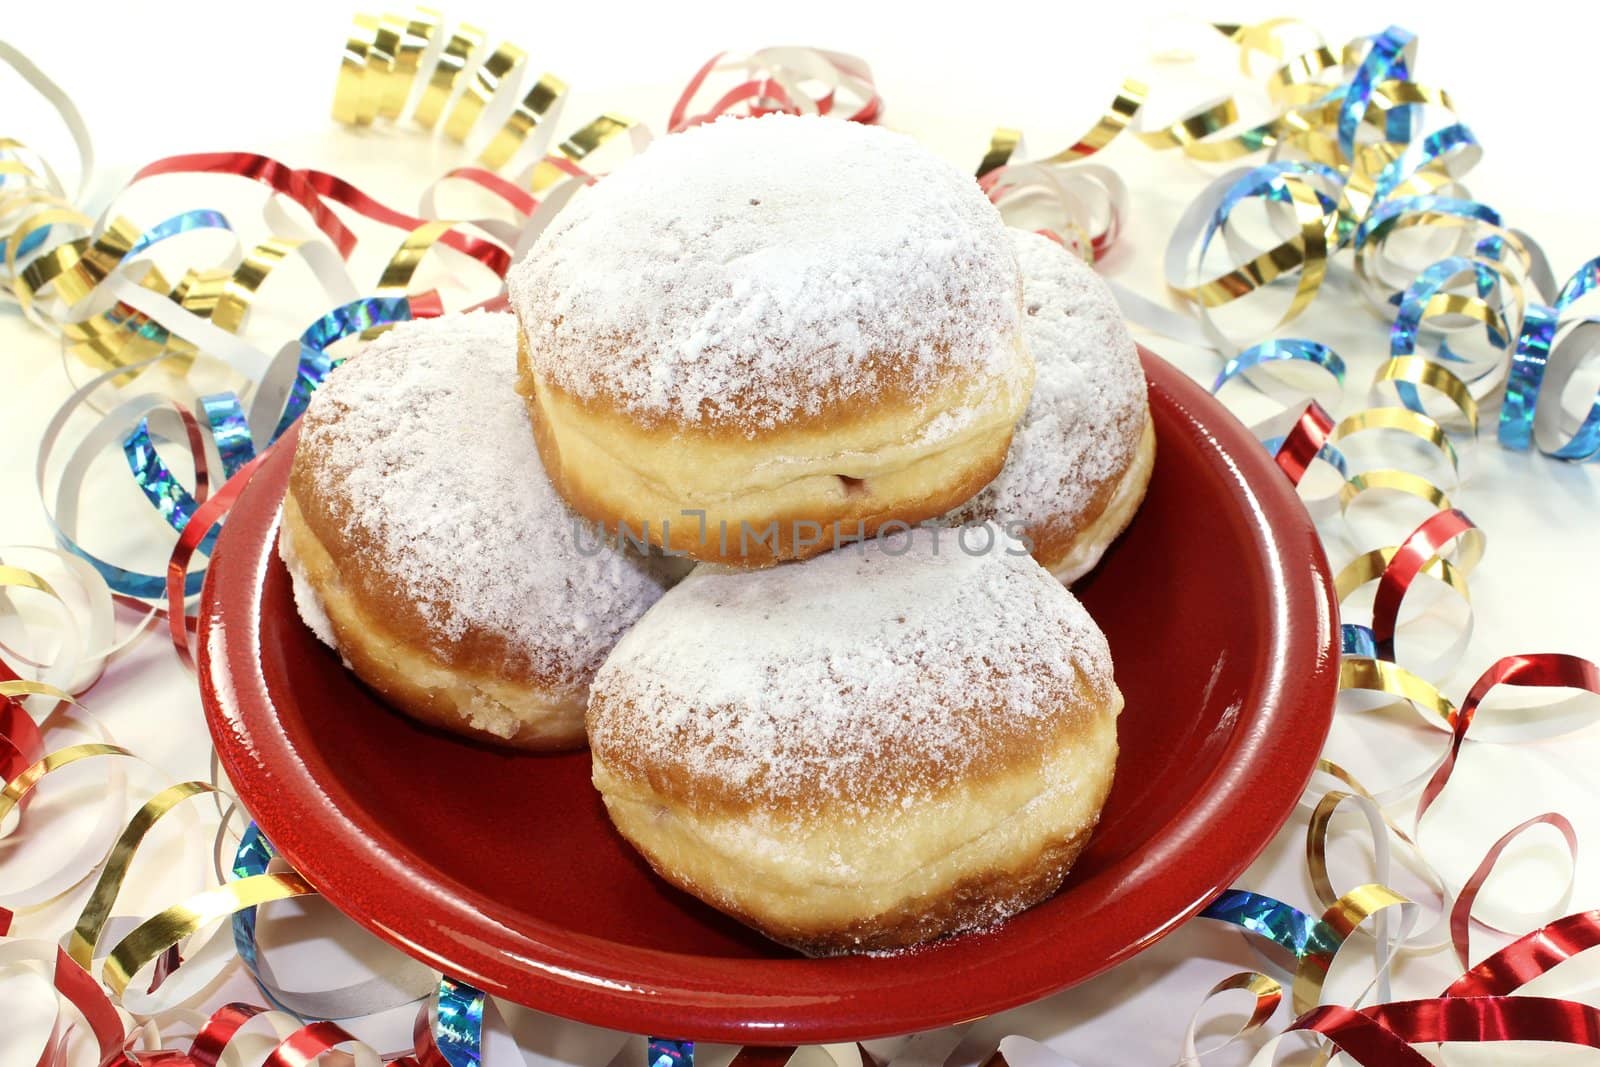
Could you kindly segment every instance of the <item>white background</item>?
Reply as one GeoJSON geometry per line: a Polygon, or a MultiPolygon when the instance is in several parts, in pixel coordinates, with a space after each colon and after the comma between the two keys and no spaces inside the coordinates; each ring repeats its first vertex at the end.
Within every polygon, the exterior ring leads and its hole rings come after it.
{"type": "MultiPolygon", "coordinates": [[[[1023,126],[1038,153],[1071,141],[1096,118],[1124,74],[1143,71],[1174,90],[1152,100],[1153,119],[1174,117],[1204,84],[1189,73],[1146,69],[1150,48],[1194,38],[1194,24],[1155,5],[879,5],[814,2],[803,4],[452,4],[445,14],[514,41],[573,86],[568,124],[607,108],[661,126],[678,86],[715,50],[812,43],[867,57],[888,104],[885,123],[916,135],[966,168],[976,164],[993,125],[1023,126]]],[[[13,5],[3,32],[70,92],[95,136],[102,165],[87,204],[97,214],[139,165],[173,152],[242,149],[337,172],[402,209],[454,158],[411,129],[343,132],[328,118],[333,79],[350,12],[336,4],[13,5]]],[[[1543,242],[1560,280],[1600,250],[1600,202],[1594,189],[1593,55],[1600,15],[1557,15],[1551,6],[1344,5],[1297,9],[1249,3],[1207,13],[1237,21],[1290,13],[1311,17],[1334,44],[1397,21],[1420,34],[1419,81],[1447,88],[1487,153],[1468,181],[1475,194],[1543,242]]],[[[1600,480],[1596,471],[1503,452],[1488,438],[1470,458],[1471,478],[1453,497],[1488,533],[1488,555],[1472,582],[1478,629],[1465,661],[1443,688],[1458,700],[1481,668],[1502,654],[1550,650],[1600,657],[1594,617],[1600,594],[1600,480]]],[[[1004,1033],[1032,1034],[1085,1065],[1172,1062],[1186,1016],[1213,982],[1254,962],[1238,936],[1198,922],[1097,981],[974,1027],[952,1061],[976,1060],[1004,1033]]],[[[1494,837],[1527,816],[1556,809],[1572,817],[1583,844],[1600,838],[1593,768],[1600,757],[1600,730],[1552,743],[1467,747],[1455,783],[1422,837],[1429,856],[1458,883],[1494,837]]],[[[193,685],[161,642],[149,640],[115,664],[85,701],[114,736],[159,767],[140,788],[205,775],[208,746],[193,685]]],[[[0,500],[0,544],[48,544],[30,475],[39,432],[68,391],[56,341],[9,312],[0,315],[6,379],[0,500]]],[[[1160,299],[1159,261],[1172,221],[1207,179],[1200,168],[1127,142],[1102,156],[1134,189],[1129,232],[1103,269],[1132,288],[1160,299]]],[[[1350,288],[1346,260],[1316,307],[1290,331],[1331,343],[1351,365],[1344,410],[1356,408],[1385,346],[1385,325],[1350,288]]],[[[1330,754],[1380,783],[1409,776],[1437,751],[1443,735],[1402,714],[1342,718],[1330,754]]],[[[197,887],[201,851],[158,836],[117,910],[145,915],[197,887]]],[[[1304,818],[1295,819],[1240,883],[1309,909],[1313,901],[1303,862],[1304,818]]],[[[1502,900],[1565,879],[1565,853],[1536,833],[1488,895],[1502,900]]],[[[65,160],[65,141],[8,79],[2,130],[65,160]]],[[[1446,953],[1406,961],[1395,994],[1431,996],[1459,971],[1446,953]]],[[[176,185],[135,206],[143,224],[235,193],[176,185]]],[[[20,932],[55,938],[70,926],[82,894],[21,919],[20,932]]],[[[1570,910],[1600,906],[1600,863],[1593,849],[1581,855],[1570,910]]],[[[550,1021],[542,1047],[576,1060],[600,1054],[573,1029],[550,1021]]],[[[310,984],[359,964],[324,945],[285,959],[315,959],[310,984]]],[[[1216,373],[1216,356],[1153,343],[1203,380],[1216,373]]],[[[1336,876],[1342,890],[1368,878],[1355,836],[1336,876]]],[[[8,1063],[27,1059],[26,1027],[0,1038],[8,1063]]],[[[203,1006],[252,993],[236,975],[203,1006]]],[[[1337,520],[1327,526],[1335,558],[1351,551],[1337,520]]],[[[1500,941],[1479,928],[1474,956],[1500,941]]]]}

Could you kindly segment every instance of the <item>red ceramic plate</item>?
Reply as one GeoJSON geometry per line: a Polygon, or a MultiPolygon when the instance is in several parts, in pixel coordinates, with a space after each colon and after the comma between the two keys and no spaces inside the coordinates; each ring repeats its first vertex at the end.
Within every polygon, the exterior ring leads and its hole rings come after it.
{"type": "Polygon", "coordinates": [[[398,947],[470,983],[535,1008],[598,1025],[671,1037],[773,1045],[852,1040],[936,1027],[1014,1007],[1086,979],[1148,946],[1192,915],[1251,863],[1287,818],[1310,775],[1330,722],[1337,678],[1335,603],[1326,562],[1308,515],[1264,449],[1204,391],[1157,357],[1144,355],[1159,451],[1149,494],[1134,524],[1077,592],[1108,634],[1125,703],[1116,780],[1097,833],[1058,895],[992,932],[962,937],[895,958],[802,959],[661,882],[613,831],[588,780],[588,755],[539,756],[497,751],[425,729],[384,707],[298,621],[287,575],[273,548],[292,439],[265,463],[229,516],[205,587],[200,632],[202,693],[217,748],[240,797],[278,849],[342,911],[398,947]]]}

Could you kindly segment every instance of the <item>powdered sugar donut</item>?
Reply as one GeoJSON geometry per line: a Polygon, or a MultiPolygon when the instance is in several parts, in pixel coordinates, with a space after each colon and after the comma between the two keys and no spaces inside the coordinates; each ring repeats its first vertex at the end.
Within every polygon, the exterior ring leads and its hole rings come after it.
{"type": "Polygon", "coordinates": [[[1032,363],[1020,339],[1020,277],[1005,226],[971,178],[901,134],[832,119],[777,115],[715,122],[662,140],[578,196],[507,278],[522,329],[523,385],[547,469],[562,495],[579,511],[618,533],[622,525],[699,559],[751,566],[812,555],[890,522],[934,518],[969,497],[996,474],[1031,387],[1032,363]]]}
{"type": "Polygon", "coordinates": [[[850,547],[801,563],[761,571],[701,566],[657,603],[615,647],[595,678],[588,715],[594,778],[616,827],[666,879],[783,942],[817,954],[896,949],[1002,920],[1054,893],[1091,833],[1113,777],[1120,698],[1104,637],[1073,595],[993,525],[958,530],[921,528],[850,547]]]}
{"type": "Polygon", "coordinates": [[[301,614],[318,636],[394,706],[423,721],[486,739],[529,748],[581,747],[589,680],[617,639],[663,592],[667,580],[656,562],[614,551],[579,533],[577,522],[542,472],[524,407],[514,391],[516,321],[508,314],[474,313],[398,325],[332,374],[315,395],[302,420],[279,539],[301,614]]]}
{"type": "Polygon", "coordinates": [[[1013,532],[1022,531],[1037,559],[1061,580],[1070,584],[1093,568],[1112,541],[1127,527],[1144,496],[1154,464],[1155,435],[1148,408],[1146,385],[1134,343],[1109,288],[1086,263],[1045,236],[1013,229],[1012,238],[1023,273],[1025,315],[1023,333],[1036,364],[1036,382],[1030,403],[1014,434],[1005,465],[996,479],[950,517],[956,522],[997,520],[1013,532]]]}

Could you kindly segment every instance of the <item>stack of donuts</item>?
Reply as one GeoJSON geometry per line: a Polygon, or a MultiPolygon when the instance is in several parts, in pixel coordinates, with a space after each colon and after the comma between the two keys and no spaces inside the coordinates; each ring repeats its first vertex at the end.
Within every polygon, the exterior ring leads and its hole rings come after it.
{"type": "Polygon", "coordinates": [[[780,116],[718,121],[663,140],[577,197],[510,274],[510,313],[476,312],[399,325],[333,372],[303,416],[279,544],[305,623],[396,710],[474,739],[538,751],[590,747],[594,782],[616,828],[665,879],[781,942],[813,955],[892,950],[995,924],[1053,894],[1089,838],[1113,779],[1121,701],[1104,636],[1069,590],[1134,517],[1151,473],[1155,440],[1135,347],[1106,288],[1089,267],[1048,238],[1008,229],[973,180],[897,133],[832,119],[780,116]]]}

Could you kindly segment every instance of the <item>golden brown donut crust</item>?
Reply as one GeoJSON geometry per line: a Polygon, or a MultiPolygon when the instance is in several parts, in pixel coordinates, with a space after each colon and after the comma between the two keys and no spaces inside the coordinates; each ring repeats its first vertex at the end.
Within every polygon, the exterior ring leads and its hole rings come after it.
{"type": "Polygon", "coordinates": [[[392,702],[424,721],[525,748],[581,747],[588,682],[614,643],[674,579],[658,562],[605,547],[580,533],[584,526],[544,476],[523,405],[515,392],[517,321],[507,313],[473,312],[399,324],[330,375],[303,415],[286,497],[281,552],[294,578],[297,603],[310,626],[392,702]]]}
{"type": "Polygon", "coordinates": [[[843,544],[946,513],[981,490],[1003,467],[1014,423],[1026,404],[1032,363],[1019,346],[1017,365],[1010,379],[976,383],[953,382],[942,399],[918,401],[891,387],[872,403],[860,399],[841,403],[824,419],[801,422],[755,440],[725,428],[645,427],[596,399],[581,399],[539,378],[531,368],[525,332],[518,337],[518,390],[526,402],[542,462],[554,486],[573,508],[614,537],[631,536],[701,561],[755,568],[814,556],[843,544]],[[979,410],[968,430],[929,446],[906,445],[928,422],[928,412],[965,405],[979,410]],[[741,488],[736,482],[764,469],[785,470],[796,467],[791,483],[741,488]],[[650,457],[651,471],[638,466],[641,457],[650,457]],[[847,455],[828,455],[843,446],[847,455]]]}
{"type": "Polygon", "coordinates": [[[1053,892],[1094,826],[1114,773],[1120,698],[1103,635],[1079,603],[1015,541],[998,537],[989,548],[958,552],[957,530],[924,528],[801,563],[760,571],[701,567],[656,605],[616,647],[594,679],[588,714],[594,780],[620,833],[668,880],[779,940],[813,953],[890,950],[1000,921],[1053,892]]]}
{"type": "Polygon", "coordinates": [[[395,579],[382,548],[361,525],[341,520],[354,511],[351,503],[314,449],[299,447],[296,454],[289,481],[288,501],[294,505],[298,524],[303,525],[329,558],[340,561],[336,572],[346,593],[358,604],[364,616],[382,620],[383,629],[396,642],[427,654],[442,666],[469,675],[518,677],[531,686],[556,687],[562,680],[542,671],[524,649],[503,635],[480,628],[469,629],[457,639],[442,641],[428,615],[429,606],[408,595],[395,579]]]}
{"type": "MultiPolygon", "coordinates": [[[[591,724],[604,721],[604,730],[590,730],[594,758],[606,765],[610,778],[629,781],[667,798],[691,815],[717,818],[746,815],[756,812],[802,819],[816,802],[813,792],[801,782],[756,791],[729,784],[710,761],[699,758],[664,761],[647,746],[636,743],[640,730],[647,712],[603,685],[591,692],[587,715],[591,724]]],[[[1002,775],[1041,752],[1069,748],[1082,742],[1094,728],[1107,703],[1121,704],[1115,688],[1098,685],[1079,673],[1071,684],[1040,683],[1040,699],[1058,709],[1057,715],[1024,721],[1004,720],[993,707],[979,702],[958,710],[959,717],[986,724],[981,740],[967,752],[961,778],[979,784],[987,777],[1002,775]]],[[[946,768],[911,751],[912,743],[884,738],[876,760],[851,780],[851,797],[863,807],[897,805],[908,790],[930,795],[949,776],[946,768]]],[[[807,754],[828,762],[840,754],[824,748],[807,754]]],[[[713,739],[708,752],[714,756],[720,744],[713,739]]]]}
{"type": "Polygon", "coordinates": [[[368,600],[362,590],[379,582],[347,555],[345,565],[336,564],[325,543],[308,522],[292,486],[283,507],[279,536],[280,552],[297,580],[306,582],[332,628],[336,648],[349,667],[392,706],[427,724],[499,744],[534,750],[565,750],[584,746],[584,695],[550,690],[537,681],[516,678],[492,663],[474,664],[465,657],[442,658],[404,626],[391,625],[399,616],[391,610],[398,597],[368,600]]]}
{"type": "Polygon", "coordinates": [[[1122,701],[1114,691],[1099,707],[1082,706],[1079,728],[1065,732],[1055,746],[1008,746],[1016,762],[991,767],[988,774],[965,774],[939,797],[919,801],[920,812],[898,810],[897,803],[874,808],[802,810],[796,803],[724,803],[709,811],[703,795],[686,802],[682,794],[656,791],[653,781],[672,789],[680,780],[674,775],[622,779],[601,753],[595,756],[595,777],[614,823],[665,880],[731,914],[775,940],[813,955],[893,951],[956,933],[987,928],[1049,897],[1056,891],[1089,840],[1112,782],[1117,747],[1114,722],[1122,701]],[[910,864],[885,860],[891,882],[877,885],[865,869],[854,882],[830,872],[827,855],[869,854],[885,834],[918,851],[910,864]],[[753,838],[794,842],[820,833],[829,839],[827,848],[800,848],[774,859],[747,843],[753,838]],[[1070,777],[1068,791],[1052,784],[1070,777]],[[1040,771],[1039,752],[1049,753],[1040,771]]]}
{"type": "Polygon", "coordinates": [[[1073,525],[1053,524],[1031,527],[1026,532],[1033,545],[1032,553],[1037,560],[1066,584],[1071,584],[1093,567],[1105,550],[1131,523],[1146,493],[1153,470],[1156,442],[1153,418],[1147,412],[1142,432],[1124,467],[1115,479],[1104,483],[1098,488],[1082,522],[1073,525]]]}

